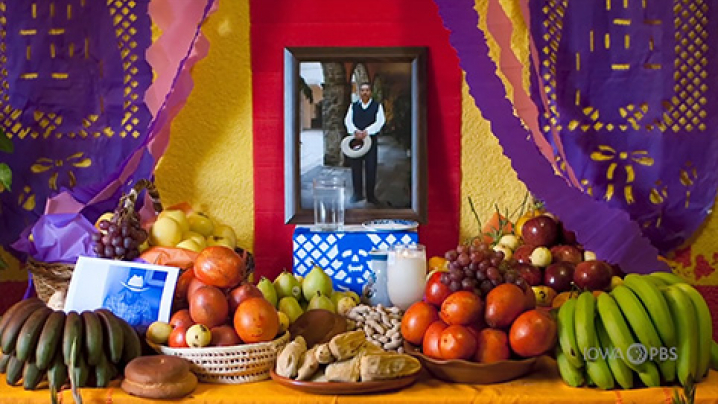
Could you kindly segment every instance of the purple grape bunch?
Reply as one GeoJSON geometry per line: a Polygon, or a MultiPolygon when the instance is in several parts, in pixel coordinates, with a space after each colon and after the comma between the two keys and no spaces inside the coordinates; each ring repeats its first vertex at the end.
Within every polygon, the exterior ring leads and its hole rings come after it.
{"type": "Polygon", "coordinates": [[[504,253],[500,251],[494,251],[489,244],[475,240],[468,244],[462,244],[453,249],[446,252],[445,257],[448,262],[448,272],[442,273],[440,281],[448,287],[453,292],[461,290],[470,291],[483,298],[495,287],[504,283],[513,283],[525,290],[529,286],[516,270],[504,259],[504,253]]]}
{"type": "Polygon", "coordinates": [[[92,234],[92,239],[94,243],[94,250],[98,257],[129,261],[131,261],[140,256],[139,247],[147,238],[148,234],[141,226],[139,216],[134,210],[130,212],[126,210],[115,210],[110,220],[103,219],[98,224],[100,232],[92,234]]]}

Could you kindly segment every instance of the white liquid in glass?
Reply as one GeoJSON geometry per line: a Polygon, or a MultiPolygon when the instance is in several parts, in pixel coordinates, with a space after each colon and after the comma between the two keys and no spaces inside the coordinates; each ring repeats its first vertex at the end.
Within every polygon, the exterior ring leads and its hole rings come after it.
{"type": "Polygon", "coordinates": [[[389,260],[387,267],[387,291],[392,304],[403,310],[407,309],[414,303],[422,300],[424,294],[426,282],[426,259],[425,252],[422,245],[420,250],[410,248],[416,246],[411,246],[407,249],[398,247],[390,253],[389,260]]]}

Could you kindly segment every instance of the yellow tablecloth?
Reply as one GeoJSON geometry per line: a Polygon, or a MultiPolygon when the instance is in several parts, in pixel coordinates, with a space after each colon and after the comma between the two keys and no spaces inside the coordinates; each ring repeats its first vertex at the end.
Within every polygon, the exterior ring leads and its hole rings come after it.
{"type": "MultiPolygon", "coordinates": [[[[627,390],[601,391],[596,389],[567,387],[561,380],[551,358],[541,358],[534,372],[518,380],[494,385],[470,385],[446,383],[432,378],[424,373],[414,385],[399,391],[368,395],[346,396],[312,395],[281,386],[271,380],[235,385],[200,384],[192,395],[176,402],[217,404],[228,403],[280,403],[284,404],[355,403],[365,404],[378,403],[412,403],[431,404],[454,403],[568,403],[576,404],[605,403],[670,403],[674,388],[658,388],[627,390]]],[[[129,403],[140,404],[152,401],[130,396],[119,388],[119,382],[115,381],[109,389],[81,389],[84,403],[109,403],[118,404],[129,403]]],[[[8,387],[3,376],[0,380],[0,403],[22,404],[27,403],[49,403],[49,393],[47,389],[31,392],[26,391],[19,387],[8,387]]],[[[712,370],[709,377],[698,385],[696,403],[718,403],[718,372],[712,370]]],[[[61,403],[74,403],[69,390],[61,393],[61,403]]]]}

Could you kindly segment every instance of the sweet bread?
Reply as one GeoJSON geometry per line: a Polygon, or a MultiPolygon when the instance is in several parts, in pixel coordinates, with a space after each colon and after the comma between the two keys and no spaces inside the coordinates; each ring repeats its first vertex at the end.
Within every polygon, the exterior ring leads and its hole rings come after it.
{"type": "Polygon", "coordinates": [[[131,395],[146,398],[158,399],[181,398],[191,393],[196,387],[198,383],[197,377],[191,372],[187,361],[179,357],[167,355],[155,355],[153,356],[141,356],[132,360],[125,368],[125,377],[121,385],[122,389],[131,395]]]}

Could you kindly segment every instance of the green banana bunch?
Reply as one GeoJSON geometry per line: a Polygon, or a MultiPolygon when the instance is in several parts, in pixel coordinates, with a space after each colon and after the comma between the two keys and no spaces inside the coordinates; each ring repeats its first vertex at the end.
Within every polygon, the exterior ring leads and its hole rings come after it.
{"type": "Polygon", "coordinates": [[[707,374],[709,366],[713,329],[711,313],[709,308],[705,300],[700,293],[693,287],[686,283],[678,283],[674,285],[687,295],[693,304],[697,316],[698,330],[698,360],[696,366],[695,382],[698,382],[707,374]]]}
{"type": "Polygon", "coordinates": [[[583,373],[581,369],[576,367],[568,360],[568,356],[563,352],[561,348],[558,348],[556,354],[556,359],[560,375],[566,384],[572,387],[582,387],[586,381],[583,373]]]}
{"type": "MultiPolygon", "coordinates": [[[[603,293],[598,296],[597,303],[598,312],[602,322],[613,345],[621,352],[624,361],[627,366],[638,373],[644,372],[647,366],[645,360],[635,356],[643,354],[641,352],[636,352],[636,346],[640,347],[635,340],[631,331],[615,299],[609,293],[603,293]]],[[[646,353],[644,349],[643,355],[646,353]]]]}
{"type": "Polygon", "coordinates": [[[697,313],[691,298],[680,288],[674,284],[666,287],[663,292],[670,309],[672,316],[676,323],[677,335],[677,376],[680,383],[684,386],[688,383],[692,383],[696,378],[699,360],[698,356],[699,352],[699,330],[697,313]]]}
{"type": "MultiPolygon", "coordinates": [[[[648,313],[640,299],[627,286],[617,286],[611,293],[632,331],[648,355],[650,356],[662,349],[666,349],[663,345],[657,331],[654,326],[648,313]]],[[[659,357],[658,364],[664,379],[668,382],[675,380],[675,362],[669,358],[661,361],[659,357]]],[[[656,381],[652,377],[651,381],[656,381]]]]}
{"type": "Polygon", "coordinates": [[[609,354],[606,360],[616,382],[624,389],[630,389],[633,387],[634,377],[632,370],[628,367],[618,355],[614,355],[615,349],[606,331],[602,321],[597,321],[596,328],[600,344],[609,354]]]}
{"type": "Polygon", "coordinates": [[[652,281],[650,276],[643,276],[635,274],[629,274],[624,279],[624,285],[633,291],[640,300],[648,313],[655,328],[661,339],[663,346],[668,348],[676,346],[675,324],[667,303],[659,287],[652,281]]]}
{"type": "Polygon", "coordinates": [[[573,368],[579,369],[583,367],[584,363],[582,353],[579,349],[576,339],[575,324],[575,311],[577,299],[571,298],[561,305],[558,314],[557,322],[559,347],[564,356],[564,360],[569,362],[573,368]]]}
{"type": "Polygon", "coordinates": [[[596,300],[591,291],[583,291],[576,300],[574,320],[574,326],[576,341],[580,355],[585,356],[588,349],[599,346],[596,339],[594,322],[596,315],[596,300]]]}

